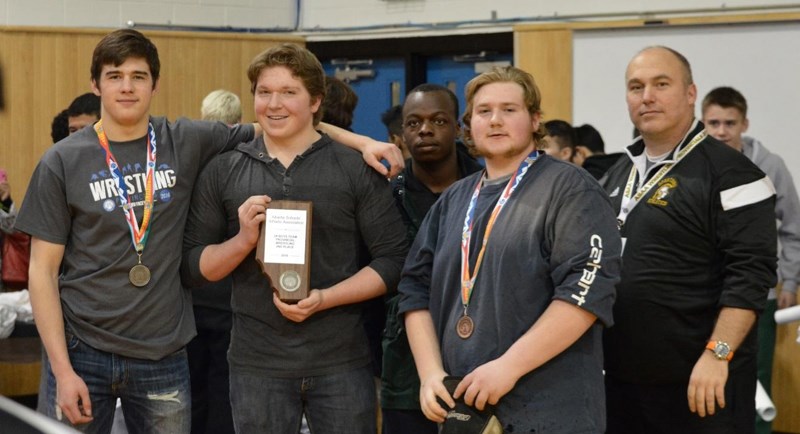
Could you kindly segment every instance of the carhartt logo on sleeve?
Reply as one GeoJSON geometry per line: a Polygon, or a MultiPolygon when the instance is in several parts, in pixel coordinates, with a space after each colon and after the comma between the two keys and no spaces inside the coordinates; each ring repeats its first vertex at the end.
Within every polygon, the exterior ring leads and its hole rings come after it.
{"type": "Polygon", "coordinates": [[[586,265],[586,266],[577,285],[583,289],[577,294],[572,294],[571,297],[577,301],[578,306],[582,306],[585,302],[585,297],[588,293],[592,284],[596,277],[597,270],[602,268],[601,263],[603,250],[602,249],[602,239],[598,234],[593,234],[590,239],[590,252],[589,256],[590,260],[586,265]]]}

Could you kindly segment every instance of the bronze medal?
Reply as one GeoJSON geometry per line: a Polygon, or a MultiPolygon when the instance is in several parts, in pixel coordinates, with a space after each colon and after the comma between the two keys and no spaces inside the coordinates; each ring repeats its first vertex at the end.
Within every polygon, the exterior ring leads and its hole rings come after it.
{"type": "Polygon", "coordinates": [[[157,146],[155,130],[152,124],[148,122],[148,143],[146,155],[146,166],[144,200],[144,212],[140,224],[136,218],[134,210],[134,204],[131,200],[129,188],[123,178],[121,167],[111,151],[108,138],[103,129],[101,119],[94,124],[94,129],[97,135],[100,147],[104,150],[108,167],[119,193],[120,204],[130,231],[134,249],[138,257],[138,263],[129,270],[129,280],[135,287],[144,287],[151,281],[151,272],[148,267],[142,264],[141,260],[148,234],[151,228],[150,224],[153,211],[155,185],[154,180],[155,174],[157,146]]]}
{"type": "Polygon", "coordinates": [[[131,268],[129,275],[129,279],[132,284],[137,287],[142,287],[148,284],[151,278],[151,273],[148,267],[140,263],[131,268]]]}
{"type": "Polygon", "coordinates": [[[459,337],[463,339],[469,338],[472,334],[474,330],[474,324],[471,318],[467,315],[463,315],[457,322],[456,326],[456,330],[459,337]]]}

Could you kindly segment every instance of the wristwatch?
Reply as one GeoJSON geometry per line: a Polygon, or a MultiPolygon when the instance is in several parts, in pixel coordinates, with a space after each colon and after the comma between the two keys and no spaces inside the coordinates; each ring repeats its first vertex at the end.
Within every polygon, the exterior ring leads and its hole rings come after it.
{"type": "Polygon", "coordinates": [[[722,360],[730,361],[735,353],[730,349],[729,343],[722,341],[709,341],[706,346],[706,349],[712,351],[717,359],[722,360]]]}

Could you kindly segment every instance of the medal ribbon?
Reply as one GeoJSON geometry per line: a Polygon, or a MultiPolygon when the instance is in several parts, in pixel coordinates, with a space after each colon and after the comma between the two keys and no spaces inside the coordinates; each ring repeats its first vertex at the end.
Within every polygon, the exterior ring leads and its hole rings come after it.
{"type": "Polygon", "coordinates": [[[707,132],[703,130],[695,136],[687,146],[678,151],[673,162],[664,164],[654,176],[648,181],[634,194],[633,192],[638,172],[636,165],[632,166],[623,194],[620,210],[617,219],[619,228],[621,229],[632,210],[649,191],[677,164],[684,158],[701,142],[707,137],[707,132]]]}
{"type": "Polygon", "coordinates": [[[520,182],[539,155],[538,151],[534,150],[523,161],[504,189],[502,194],[491,213],[483,236],[481,248],[479,252],[474,271],[470,275],[469,264],[470,241],[473,227],[475,209],[483,181],[483,177],[478,180],[467,210],[462,233],[461,252],[462,277],[461,282],[461,297],[465,312],[470,301],[475,281],[483,259],[488,240],[498,216],[520,182]]]}
{"type": "Polygon", "coordinates": [[[150,229],[150,223],[153,209],[154,189],[154,174],[156,163],[156,155],[157,147],[155,133],[152,124],[148,124],[148,145],[146,151],[146,173],[144,211],[141,226],[139,225],[135,215],[128,190],[120,167],[110,148],[108,140],[103,128],[101,119],[94,125],[100,144],[106,155],[106,162],[118,189],[121,207],[129,227],[134,248],[141,259],[141,255],[144,249],[150,229]]]}

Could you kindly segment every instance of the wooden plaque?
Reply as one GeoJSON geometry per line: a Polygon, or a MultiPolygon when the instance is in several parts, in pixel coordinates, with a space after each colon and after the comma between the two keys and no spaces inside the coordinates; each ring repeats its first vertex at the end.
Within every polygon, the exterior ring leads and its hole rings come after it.
{"type": "Polygon", "coordinates": [[[259,240],[256,252],[256,258],[264,274],[268,276],[272,288],[284,303],[295,303],[307,297],[310,290],[310,259],[312,208],[312,203],[305,201],[273,200],[269,205],[266,211],[266,220],[261,226],[259,240]]]}

